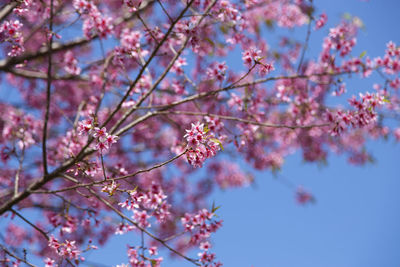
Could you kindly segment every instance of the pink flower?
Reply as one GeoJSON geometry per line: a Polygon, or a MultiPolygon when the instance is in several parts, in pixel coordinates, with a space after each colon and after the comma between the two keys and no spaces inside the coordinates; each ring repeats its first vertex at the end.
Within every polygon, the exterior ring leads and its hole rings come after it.
{"type": "Polygon", "coordinates": [[[47,258],[45,260],[44,259],[45,267],[56,267],[59,265],[55,264],[55,261],[49,258],[47,258]]]}
{"type": "Polygon", "coordinates": [[[199,249],[200,248],[202,250],[207,251],[211,248],[211,244],[207,241],[205,242],[200,243],[199,249]]]}
{"type": "Polygon", "coordinates": [[[316,21],[315,29],[317,30],[323,27],[326,23],[328,18],[326,14],[327,13],[323,13],[319,16],[321,17],[316,21]]]}
{"type": "Polygon", "coordinates": [[[112,135],[107,135],[106,139],[104,140],[107,142],[108,146],[110,146],[115,143],[116,143],[119,138],[118,136],[112,135]]]}
{"type": "Polygon", "coordinates": [[[95,127],[94,130],[93,137],[101,139],[102,138],[106,138],[107,134],[106,128],[104,127],[100,129],[101,128],[95,127]]]}
{"type": "Polygon", "coordinates": [[[157,247],[153,246],[148,249],[149,253],[151,256],[156,255],[158,254],[157,249],[157,247]]]}
{"type": "Polygon", "coordinates": [[[95,147],[97,151],[98,149],[102,154],[103,152],[104,151],[105,151],[109,149],[109,145],[107,143],[99,141],[96,145],[95,147]]]}

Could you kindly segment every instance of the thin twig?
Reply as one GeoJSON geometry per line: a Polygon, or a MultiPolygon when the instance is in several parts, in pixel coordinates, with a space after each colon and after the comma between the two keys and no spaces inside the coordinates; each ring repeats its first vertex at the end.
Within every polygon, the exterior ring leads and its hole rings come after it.
{"type": "MultiPolygon", "coordinates": [[[[47,80],[46,99],[46,109],[43,129],[42,152],[43,160],[43,164],[44,174],[46,175],[48,174],[47,159],[47,150],[46,146],[47,138],[47,127],[49,119],[50,106],[51,96],[52,71],[52,54],[53,32],[53,0],[50,0],[50,14],[49,27],[50,35],[48,49],[49,49],[48,62],[47,80]]],[[[46,37],[47,39],[47,34],[46,37]]]]}
{"type": "Polygon", "coordinates": [[[285,128],[294,130],[295,129],[308,129],[318,127],[325,127],[331,125],[328,123],[321,124],[299,125],[292,125],[276,124],[253,121],[248,120],[236,117],[216,114],[199,112],[179,111],[160,111],[155,113],[159,114],[184,115],[205,116],[216,117],[224,120],[228,120],[240,122],[247,124],[258,125],[258,126],[274,128],[285,128]]]}
{"type": "Polygon", "coordinates": [[[15,215],[22,219],[22,220],[28,224],[40,233],[48,240],[49,240],[49,238],[46,232],[45,232],[37,226],[31,222],[23,216],[18,212],[13,209],[10,209],[15,215]]]}
{"type": "Polygon", "coordinates": [[[19,161],[19,165],[18,169],[16,173],[15,180],[14,191],[14,195],[15,197],[18,193],[19,182],[20,174],[22,170],[23,160],[24,162],[25,150],[25,144],[23,140],[22,141],[22,149],[21,154],[18,160],[19,161]]]}
{"type": "MultiPolygon", "coordinates": [[[[114,182],[120,180],[122,180],[128,178],[133,177],[141,173],[149,172],[155,169],[159,168],[168,164],[174,161],[179,158],[185,154],[186,154],[187,150],[186,150],[181,153],[170,159],[161,163],[155,165],[149,168],[144,169],[122,176],[114,178],[109,178],[108,181],[114,182]]],[[[82,184],[81,183],[80,185],[76,179],[75,182],[79,184],[58,190],[34,191],[30,192],[32,193],[39,194],[46,194],[63,192],[75,189],[84,187],[88,187],[104,183],[104,180],[98,181],[94,181],[90,183],[82,184]]],[[[61,176],[67,177],[69,177],[68,176],[64,174],[61,176]]]]}
{"type": "Polygon", "coordinates": [[[14,0],[15,1],[12,1],[4,6],[0,11],[0,22],[10,14],[14,8],[18,5],[18,1],[14,0]]]}
{"type": "Polygon", "coordinates": [[[303,47],[301,56],[299,64],[297,69],[297,73],[299,73],[300,70],[303,62],[306,51],[308,49],[308,45],[311,33],[311,26],[312,18],[313,17],[309,16],[309,22],[308,24],[306,37],[304,46],[303,47]]]}
{"type": "Polygon", "coordinates": [[[7,254],[12,257],[16,259],[21,262],[23,262],[29,266],[31,267],[35,267],[37,266],[30,263],[24,259],[20,257],[19,257],[7,249],[7,248],[0,244],[1,249],[7,254]]]}

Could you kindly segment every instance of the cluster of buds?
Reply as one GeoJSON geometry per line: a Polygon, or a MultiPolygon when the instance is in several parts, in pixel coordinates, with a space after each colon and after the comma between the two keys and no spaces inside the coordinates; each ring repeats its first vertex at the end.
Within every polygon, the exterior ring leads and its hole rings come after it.
{"type": "Polygon", "coordinates": [[[84,20],[83,23],[83,30],[87,38],[92,37],[92,33],[96,33],[101,37],[105,37],[110,34],[113,28],[112,22],[112,18],[107,16],[102,15],[102,14],[98,9],[96,5],[92,1],[82,0],[74,0],[73,3],[74,8],[82,15],[84,20]]]}
{"type": "Polygon", "coordinates": [[[186,130],[187,133],[183,136],[187,141],[187,148],[188,152],[186,154],[188,162],[195,167],[201,167],[204,161],[208,158],[215,156],[217,151],[222,147],[221,142],[215,138],[213,133],[209,133],[209,128],[204,126],[204,124],[200,124],[200,121],[195,124],[192,123],[190,130],[186,130]]]}
{"type": "Polygon", "coordinates": [[[156,258],[150,258],[153,256],[158,254],[157,249],[157,247],[151,247],[147,249],[146,249],[142,247],[137,248],[133,247],[130,247],[127,254],[129,259],[130,265],[126,264],[117,265],[116,267],[140,266],[147,267],[159,267],[163,259],[162,257],[156,258]],[[149,257],[143,255],[146,252],[151,256],[149,257]],[[139,253],[139,250],[141,250],[141,253],[139,253]]]}
{"type": "Polygon", "coordinates": [[[88,119],[78,124],[78,131],[79,135],[91,135],[96,140],[96,144],[95,148],[102,154],[108,150],[109,150],[112,144],[117,142],[119,136],[108,134],[106,128],[104,127],[100,128],[95,126],[94,121],[93,119],[88,119]]]}
{"type": "Polygon", "coordinates": [[[13,12],[17,15],[21,16],[27,14],[30,10],[32,7],[33,1],[35,0],[19,0],[18,3],[18,5],[14,8],[13,12]]]}
{"type": "Polygon", "coordinates": [[[210,66],[207,70],[207,76],[211,79],[215,79],[221,82],[224,80],[226,73],[227,67],[225,62],[221,62],[223,63],[215,63],[210,66]]]}

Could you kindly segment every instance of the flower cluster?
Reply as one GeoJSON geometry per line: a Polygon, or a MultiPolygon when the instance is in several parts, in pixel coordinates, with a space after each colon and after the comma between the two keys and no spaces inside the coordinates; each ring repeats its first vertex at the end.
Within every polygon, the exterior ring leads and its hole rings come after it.
{"type": "Polygon", "coordinates": [[[215,63],[210,66],[207,70],[207,76],[211,79],[215,79],[221,82],[222,81],[224,80],[226,73],[227,67],[225,62],[221,62],[223,63],[215,63]]]}
{"type": "Polygon", "coordinates": [[[251,68],[251,67],[262,59],[261,54],[261,50],[257,49],[254,47],[251,48],[242,52],[242,60],[243,60],[245,65],[249,68],[251,68]]]}
{"type": "MultiPolygon", "coordinates": [[[[163,257],[155,258],[150,258],[158,254],[157,249],[158,248],[154,246],[146,249],[139,247],[138,248],[132,247],[128,248],[128,252],[127,252],[130,264],[130,266],[151,267],[160,267],[163,260],[163,257]],[[143,255],[146,251],[149,256],[150,257],[143,255]],[[140,249],[140,254],[139,252],[140,249]]],[[[124,267],[128,267],[128,265],[122,264],[123,265],[118,265],[116,266],[124,267]]]]}
{"type": "MultiPolygon", "coordinates": [[[[400,73],[400,46],[396,46],[395,42],[390,41],[389,43],[388,41],[386,52],[383,58],[379,57],[375,58],[375,64],[379,67],[384,67],[384,72],[391,75],[396,73],[400,73]]],[[[390,86],[393,88],[400,88],[399,82],[400,84],[399,78],[397,78],[390,82],[390,86]]]]}
{"type": "Polygon", "coordinates": [[[201,167],[204,161],[208,158],[215,156],[217,152],[220,148],[219,140],[215,138],[213,133],[209,133],[209,128],[204,129],[204,124],[200,124],[200,121],[195,124],[192,123],[190,130],[186,130],[187,133],[183,136],[187,141],[187,147],[188,151],[186,155],[188,162],[195,167],[201,167]]]}
{"type": "Polygon", "coordinates": [[[184,73],[183,69],[182,67],[187,65],[187,62],[185,58],[181,57],[179,57],[175,62],[171,69],[171,71],[175,72],[178,75],[183,75],[184,73]]]}
{"type": "Polygon", "coordinates": [[[78,62],[76,58],[74,56],[72,51],[67,51],[64,55],[64,64],[65,64],[64,68],[66,72],[72,75],[79,75],[81,71],[81,69],[82,68],[78,67],[78,62]]]}
{"type": "Polygon", "coordinates": [[[203,251],[198,254],[200,262],[205,266],[221,266],[221,264],[217,262],[217,263],[214,262],[215,258],[215,254],[207,252],[211,246],[207,239],[222,226],[222,221],[213,219],[215,215],[213,212],[210,212],[206,209],[201,209],[197,214],[192,214],[186,213],[184,217],[180,219],[183,226],[184,226],[185,232],[190,232],[191,236],[190,242],[195,245],[199,245],[199,248],[203,251]]]}
{"type": "Polygon", "coordinates": [[[94,139],[95,137],[96,143],[95,148],[103,154],[105,152],[110,149],[111,145],[117,142],[119,136],[108,134],[106,128],[104,127],[100,128],[94,126],[94,120],[90,119],[88,119],[78,124],[78,131],[79,135],[91,135],[94,139]]]}
{"type": "MultiPolygon", "coordinates": [[[[170,205],[166,201],[167,196],[164,193],[160,185],[153,182],[149,190],[145,191],[134,190],[130,192],[130,198],[118,204],[120,206],[127,209],[132,211],[134,215],[132,217],[139,225],[140,227],[145,228],[151,226],[149,219],[154,216],[158,222],[165,222],[170,215],[170,205]]],[[[123,233],[126,228],[122,229],[123,233]]],[[[121,234],[121,231],[117,232],[121,234]]]]}
{"type": "Polygon", "coordinates": [[[217,117],[205,116],[204,118],[207,124],[208,129],[213,132],[219,132],[223,129],[224,125],[224,123],[218,118],[217,117]]]}
{"type": "Polygon", "coordinates": [[[41,127],[41,122],[37,121],[30,115],[26,115],[16,109],[15,111],[10,111],[6,119],[4,127],[2,133],[2,137],[6,140],[11,140],[15,141],[20,149],[26,149],[37,142],[38,137],[37,137],[41,127]]]}
{"type": "Polygon", "coordinates": [[[232,27],[235,27],[236,30],[241,31],[245,22],[242,15],[238,9],[229,1],[223,0],[224,1],[217,2],[216,6],[213,8],[213,12],[218,20],[227,24],[232,27]]]}
{"type": "Polygon", "coordinates": [[[323,27],[326,23],[328,19],[327,15],[325,14],[327,13],[322,13],[319,18],[320,19],[316,20],[315,25],[316,23],[315,28],[317,30],[323,27]]]}
{"type": "Polygon", "coordinates": [[[274,68],[273,64],[266,63],[262,63],[263,57],[261,57],[262,51],[254,47],[251,48],[242,52],[242,59],[244,63],[249,69],[256,65],[258,71],[261,76],[264,76],[268,74],[272,71],[274,70],[274,68]]]}
{"type": "Polygon", "coordinates": [[[121,46],[116,48],[116,54],[121,56],[124,55],[128,55],[136,59],[139,59],[144,57],[149,53],[148,50],[142,48],[140,42],[141,37],[142,39],[142,34],[138,31],[134,31],[127,29],[123,29],[120,35],[121,45],[121,46]]]}
{"type": "Polygon", "coordinates": [[[349,100],[350,105],[354,107],[356,110],[346,112],[339,110],[334,114],[328,112],[328,118],[330,122],[334,122],[335,126],[332,131],[332,135],[337,135],[341,133],[347,126],[358,127],[362,127],[374,122],[377,120],[377,114],[375,109],[385,103],[385,97],[377,93],[371,94],[367,92],[365,95],[360,93],[361,100],[357,100],[354,96],[349,100]]]}
{"type": "Polygon", "coordinates": [[[215,174],[215,180],[218,185],[221,189],[224,189],[238,187],[244,187],[249,185],[253,180],[252,176],[246,174],[241,171],[238,165],[231,163],[233,162],[228,162],[224,161],[223,164],[212,163],[209,168],[210,172],[215,174]]]}
{"type": "Polygon", "coordinates": [[[56,251],[58,255],[67,257],[71,259],[78,259],[78,258],[81,253],[77,248],[75,244],[76,241],[71,241],[65,240],[65,242],[64,243],[60,243],[53,235],[51,235],[48,242],[48,246],[55,250],[56,251]]]}
{"type": "Polygon", "coordinates": [[[12,21],[7,21],[3,22],[0,26],[0,42],[4,42],[6,41],[11,44],[11,50],[7,55],[11,57],[14,57],[19,55],[23,53],[24,51],[23,42],[24,44],[24,39],[21,32],[21,29],[23,25],[19,20],[10,20],[12,21]]]}
{"type": "Polygon", "coordinates": [[[68,234],[75,232],[78,228],[78,219],[75,217],[70,215],[60,216],[62,215],[55,213],[51,212],[47,214],[47,219],[50,224],[54,227],[57,228],[55,227],[61,226],[60,232],[61,234],[70,233],[68,234]]]}
{"type": "Polygon", "coordinates": [[[84,19],[83,24],[83,29],[84,33],[87,38],[91,38],[95,34],[97,34],[101,37],[105,37],[110,34],[113,28],[112,22],[112,18],[107,16],[103,16],[101,12],[99,11],[97,7],[92,1],[84,0],[74,0],[73,3],[74,8],[82,15],[84,19]]]}
{"type": "Polygon", "coordinates": [[[32,3],[33,5],[33,0],[20,0],[17,7],[14,8],[13,12],[18,15],[23,15],[29,12],[29,8],[30,10],[32,3]]]}
{"type": "Polygon", "coordinates": [[[350,22],[343,22],[343,23],[334,28],[330,29],[329,37],[324,40],[324,49],[334,49],[340,52],[340,56],[344,57],[345,55],[349,54],[356,43],[356,38],[354,37],[358,28],[357,24],[350,22]]]}

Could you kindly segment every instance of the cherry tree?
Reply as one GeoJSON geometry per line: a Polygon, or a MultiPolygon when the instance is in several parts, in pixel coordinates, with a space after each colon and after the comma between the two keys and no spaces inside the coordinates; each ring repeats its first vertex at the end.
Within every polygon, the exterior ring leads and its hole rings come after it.
{"type": "MultiPolygon", "coordinates": [[[[114,235],[136,234],[142,242],[126,244],[128,258],[116,259],[117,266],[161,266],[163,261],[162,251],[199,266],[222,266],[212,248],[212,236],[223,224],[216,204],[209,203],[208,197],[214,190],[248,186],[254,179],[236,159],[241,159],[254,169],[278,173],[287,156],[298,150],[306,162],[325,162],[329,152],[346,154],[352,164],[366,164],[371,157],[365,146],[366,140],[391,137],[400,140],[400,130],[387,123],[384,115],[399,117],[400,47],[389,40],[380,57],[371,58],[366,54],[352,54],[362,22],[356,17],[348,17],[331,29],[325,26],[329,18],[310,0],[69,0],[2,0],[0,12],[0,37],[3,54],[0,64],[2,83],[0,95],[8,94],[9,98],[0,98],[0,216],[4,231],[1,236],[0,257],[2,266],[35,266],[30,259],[40,258],[44,266],[75,266],[85,263],[85,253],[100,248],[114,235]],[[344,84],[347,79],[360,79],[378,74],[381,81],[357,94],[344,84]],[[311,33],[323,30],[326,35],[316,57],[306,57],[311,33]],[[271,28],[295,29],[306,27],[306,40],[299,41],[289,36],[275,35],[271,28]],[[197,257],[188,257],[194,250],[197,257]]],[[[294,193],[299,204],[311,203],[315,198],[306,189],[299,187],[294,193]]]]}

